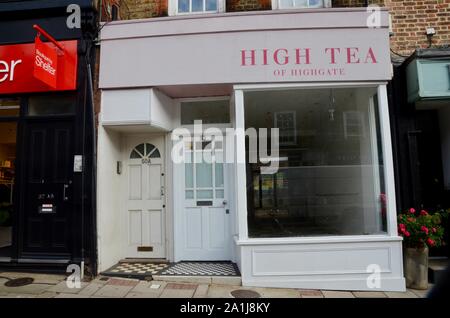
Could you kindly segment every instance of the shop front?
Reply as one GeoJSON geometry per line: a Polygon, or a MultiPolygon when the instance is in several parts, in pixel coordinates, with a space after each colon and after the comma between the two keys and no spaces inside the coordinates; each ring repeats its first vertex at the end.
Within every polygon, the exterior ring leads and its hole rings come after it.
{"type": "Polygon", "coordinates": [[[32,268],[40,270],[63,269],[69,263],[81,264],[85,261],[95,268],[95,245],[90,244],[93,235],[92,184],[92,125],[88,119],[92,103],[88,98],[85,50],[79,48],[88,44],[84,32],[94,28],[94,12],[89,1],[79,3],[83,15],[91,24],[83,24],[83,29],[70,29],[67,25],[67,2],[40,1],[38,8],[32,1],[20,3],[10,2],[0,4],[0,184],[0,267],[32,268]]]}
{"type": "Polygon", "coordinates": [[[244,286],[259,286],[367,290],[404,290],[401,238],[397,236],[395,190],[386,85],[391,78],[387,11],[380,11],[380,28],[367,28],[368,13],[362,9],[313,9],[276,12],[236,13],[149,19],[108,23],[102,28],[100,67],[101,108],[98,132],[98,224],[99,271],[103,271],[124,258],[164,259],[171,261],[232,261],[238,265],[244,286]]]}
{"type": "MultiPolygon", "coordinates": [[[[413,207],[423,208],[433,213],[443,209],[450,209],[450,110],[450,52],[448,48],[431,47],[426,49],[418,49],[400,65],[396,67],[392,88],[392,98],[393,128],[396,138],[394,145],[397,153],[398,189],[398,204],[404,210],[413,207]]],[[[430,251],[431,256],[441,257],[450,255],[448,244],[438,248],[434,247],[430,251]]],[[[444,226],[449,229],[448,222],[444,226]]],[[[444,239],[448,242],[448,234],[444,239]]]]}

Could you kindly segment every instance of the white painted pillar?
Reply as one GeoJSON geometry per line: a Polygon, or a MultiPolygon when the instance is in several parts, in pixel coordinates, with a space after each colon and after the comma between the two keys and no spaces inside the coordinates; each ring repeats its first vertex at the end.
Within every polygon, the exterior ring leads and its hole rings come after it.
{"type": "Polygon", "coordinates": [[[386,85],[380,85],[377,90],[378,96],[378,102],[382,140],[383,150],[385,184],[387,200],[387,216],[388,234],[391,236],[398,236],[397,225],[397,218],[395,190],[395,183],[393,163],[392,145],[391,136],[389,112],[386,85]]]}
{"type": "Polygon", "coordinates": [[[246,174],[245,157],[245,123],[244,100],[244,95],[242,90],[237,90],[234,92],[235,120],[235,128],[236,129],[235,140],[235,192],[238,227],[238,234],[239,240],[248,239],[247,210],[246,174]]]}

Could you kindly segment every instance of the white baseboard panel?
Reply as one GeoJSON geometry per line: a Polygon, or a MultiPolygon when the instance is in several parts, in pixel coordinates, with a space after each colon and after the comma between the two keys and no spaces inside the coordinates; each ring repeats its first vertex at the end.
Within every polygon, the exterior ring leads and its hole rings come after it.
{"type": "Polygon", "coordinates": [[[371,241],[349,242],[334,242],[327,240],[322,243],[316,243],[264,244],[251,244],[251,238],[243,244],[238,243],[237,250],[239,254],[242,279],[243,286],[273,287],[300,288],[315,289],[377,291],[405,291],[405,281],[403,275],[402,252],[401,240],[371,241]]]}

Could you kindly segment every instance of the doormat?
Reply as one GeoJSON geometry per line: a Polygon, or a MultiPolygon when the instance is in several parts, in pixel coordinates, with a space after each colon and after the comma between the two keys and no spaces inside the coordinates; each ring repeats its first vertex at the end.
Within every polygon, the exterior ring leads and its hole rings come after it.
{"type": "Polygon", "coordinates": [[[167,268],[162,270],[159,275],[176,276],[241,276],[237,265],[231,262],[192,262],[182,261],[184,262],[173,263],[167,268]]]}
{"type": "Polygon", "coordinates": [[[167,263],[153,263],[131,262],[120,262],[107,270],[101,273],[101,275],[113,277],[118,277],[131,278],[144,279],[150,277],[159,273],[170,265],[167,263]]]}

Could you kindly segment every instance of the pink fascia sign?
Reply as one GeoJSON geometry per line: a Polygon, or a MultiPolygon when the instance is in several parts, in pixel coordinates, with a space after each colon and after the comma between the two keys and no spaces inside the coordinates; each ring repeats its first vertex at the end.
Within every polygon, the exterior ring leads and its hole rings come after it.
{"type": "Polygon", "coordinates": [[[279,48],[272,50],[266,48],[262,49],[245,49],[241,50],[241,67],[256,67],[273,65],[283,67],[274,69],[274,76],[317,76],[345,76],[345,64],[377,64],[377,58],[371,46],[366,50],[362,50],[357,47],[347,47],[343,48],[335,47],[325,47],[321,52],[313,53],[311,48],[297,48],[293,49],[279,48]],[[326,68],[314,68],[314,59],[326,60],[330,66],[326,68]],[[297,66],[309,66],[306,68],[300,68],[297,66]]]}

